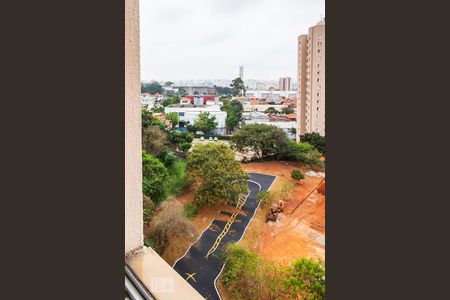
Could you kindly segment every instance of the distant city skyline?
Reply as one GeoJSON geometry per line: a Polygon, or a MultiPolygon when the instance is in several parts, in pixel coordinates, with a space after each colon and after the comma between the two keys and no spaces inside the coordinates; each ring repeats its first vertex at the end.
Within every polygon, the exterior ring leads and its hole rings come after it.
{"type": "Polygon", "coordinates": [[[239,66],[243,66],[245,70],[244,79],[263,80],[277,80],[281,77],[297,78],[297,37],[325,16],[325,1],[305,0],[248,0],[244,1],[234,0],[195,0],[191,1],[173,0],[140,0],[141,81],[159,80],[172,81],[201,80],[205,78],[220,78],[233,79],[239,76],[239,66]]]}

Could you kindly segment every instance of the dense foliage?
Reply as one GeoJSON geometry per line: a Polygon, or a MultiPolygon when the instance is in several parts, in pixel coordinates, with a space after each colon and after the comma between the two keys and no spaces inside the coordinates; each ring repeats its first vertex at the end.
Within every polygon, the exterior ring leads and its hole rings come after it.
{"type": "Polygon", "coordinates": [[[225,100],[224,99],[222,108],[220,109],[227,112],[226,123],[227,128],[228,130],[232,130],[238,126],[242,120],[242,118],[243,106],[241,102],[237,100],[225,100]]]}
{"type": "Polygon", "coordinates": [[[154,81],[153,82],[147,83],[141,83],[141,93],[157,94],[161,94],[163,93],[163,89],[161,85],[158,82],[154,81]]]}
{"type": "Polygon", "coordinates": [[[230,85],[234,90],[234,96],[241,95],[245,95],[245,86],[243,81],[240,77],[236,77],[238,78],[233,79],[230,85]]]}
{"type": "Polygon", "coordinates": [[[180,103],[180,99],[182,99],[178,96],[172,96],[167,98],[162,101],[161,100],[161,105],[164,107],[168,106],[168,105],[180,103]]]}
{"type": "Polygon", "coordinates": [[[167,137],[167,133],[158,127],[154,126],[150,126],[146,128],[143,128],[142,133],[142,148],[150,154],[154,155],[158,155],[167,148],[167,144],[168,142],[167,137]]]}
{"type": "Polygon", "coordinates": [[[289,141],[283,151],[279,153],[278,158],[283,160],[296,161],[301,162],[313,166],[321,168],[324,167],[324,163],[320,159],[322,155],[318,150],[314,148],[311,144],[307,143],[298,143],[295,141],[289,141]]]}
{"type": "Polygon", "coordinates": [[[303,258],[295,261],[291,267],[287,267],[271,261],[262,259],[255,253],[247,251],[243,247],[236,244],[229,244],[224,249],[224,258],[226,262],[221,280],[225,287],[234,299],[259,299],[263,300],[282,299],[286,299],[290,296],[294,299],[298,299],[298,294],[304,299],[318,300],[325,299],[325,266],[322,262],[303,258]]]}
{"type": "Polygon", "coordinates": [[[292,108],[286,107],[282,109],[282,113],[285,114],[290,114],[294,113],[294,109],[292,108]]]}
{"type": "Polygon", "coordinates": [[[216,117],[209,114],[209,112],[201,112],[198,116],[194,123],[194,127],[198,130],[205,132],[203,133],[208,133],[213,130],[216,129],[218,124],[216,120],[216,117]]]}
{"type": "Polygon", "coordinates": [[[276,114],[280,113],[273,107],[270,107],[268,108],[264,111],[266,114],[276,114]]]}
{"type": "Polygon", "coordinates": [[[320,153],[325,154],[325,137],[320,135],[319,133],[313,132],[311,133],[304,133],[306,134],[300,136],[300,141],[302,142],[306,142],[314,146],[320,153]]]}
{"type": "Polygon", "coordinates": [[[236,150],[242,153],[253,153],[256,158],[263,158],[281,153],[288,143],[288,139],[285,132],[280,128],[272,125],[262,124],[250,124],[244,126],[231,136],[231,144],[236,150]]]}
{"type": "Polygon", "coordinates": [[[318,262],[311,259],[302,258],[293,263],[293,267],[288,270],[288,276],[284,283],[292,296],[301,295],[302,299],[309,299],[314,300],[325,299],[325,266],[322,262],[318,262]]]}
{"type": "Polygon", "coordinates": [[[293,170],[290,174],[292,179],[296,181],[297,182],[298,182],[303,179],[304,179],[304,175],[302,174],[300,170],[293,170]]]}
{"type": "Polygon", "coordinates": [[[158,213],[152,218],[150,225],[151,230],[147,239],[147,244],[152,247],[155,251],[161,255],[167,247],[169,237],[188,237],[192,240],[196,233],[195,226],[184,216],[182,204],[174,199],[170,199],[161,203],[158,209],[158,213]]]}
{"type": "Polygon", "coordinates": [[[172,127],[172,129],[173,131],[178,124],[180,119],[178,113],[176,112],[170,112],[165,115],[166,119],[171,121],[172,127]]]}
{"type": "Polygon", "coordinates": [[[234,153],[225,143],[214,143],[198,144],[194,145],[187,157],[187,171],[196,189],[195,207],[201,207],[207,204],[213,204],[219,201],[222,202],[235,203],[238,194],[247,190],[246,180],[248,176],[242,168],[241,164],[235,160],[234,153]]]}
{"type": "Polygon", "coordinates": [[[167,195],[167,191],[165,190],[164,183],[169,174],[166,168],[162,162],[144,150],[142,152],[142,163],[143,185],[143,194],[151,198],[151,200],[157,204],[163,200],[164,200],[167,195]]]}

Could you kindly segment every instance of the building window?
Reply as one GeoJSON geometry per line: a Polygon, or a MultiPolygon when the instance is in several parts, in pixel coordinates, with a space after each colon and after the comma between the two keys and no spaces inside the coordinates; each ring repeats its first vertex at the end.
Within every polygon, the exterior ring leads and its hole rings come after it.
{"type": "Polygon", "coordinates": [[[179,112],[179,114],[178,112],[179,116],[185,116],[185,112],[179,112]]]}

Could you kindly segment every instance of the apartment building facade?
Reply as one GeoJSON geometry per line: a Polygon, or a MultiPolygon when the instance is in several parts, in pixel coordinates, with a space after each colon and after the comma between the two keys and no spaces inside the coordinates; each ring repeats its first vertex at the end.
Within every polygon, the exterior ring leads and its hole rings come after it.
{"type": "Polygon", "coordinates": [[[298,37],[298,82],[297,105],[298,109],[297,120],[298,127],[297,134],[297,139],[299,139],[299,135],[309,132],[316,132],[325,137],[325,21],[323,20],[309,28],[308,34],[303,34],[298,37]]]}
{"type": "Polygon", "coordinates": [[[290,91],[291,89],[291,77],[281,77],[279,80],[279,90],[282,91],[290,91]]]}

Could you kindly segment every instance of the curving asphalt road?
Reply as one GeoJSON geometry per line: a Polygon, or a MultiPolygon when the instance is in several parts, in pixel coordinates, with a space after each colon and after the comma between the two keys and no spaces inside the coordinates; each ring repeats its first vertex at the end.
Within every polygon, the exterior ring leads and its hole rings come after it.
{"type": "MultiPolygon", "coordinates": [[[[248,181],[249,193],[242,210],[247,211],[247,216],[238,215],[232,224],[228,232],[221,241],[215,252],[206,259],[205,256],[213,245],[227,222],[224,221],[214,220],[208,228],[203,232],[199,238],[188,250],[182,257],[175,262],[173,268],[184,278],[207,300],[222,300],[217,290],[215,283],[222,270],[224,263],[217,257],[222,253],[222,249],[227,243],[234,242],[239,242],[242,238],[246,229],[254,215],[257,207],[259,206],[259,202],[257,198],[257,193],[261,190],[268,190],[277,177],[275,176],[258,173],[248,173],[251,179],[248,181]]],[[[228,212],[221,212],[226,215],[232,215],[228,212]]]]}

